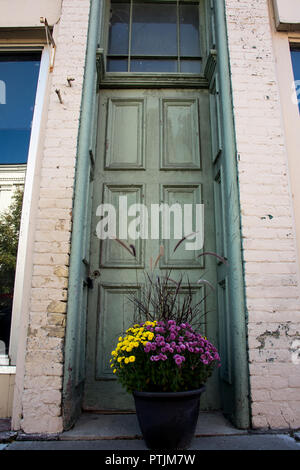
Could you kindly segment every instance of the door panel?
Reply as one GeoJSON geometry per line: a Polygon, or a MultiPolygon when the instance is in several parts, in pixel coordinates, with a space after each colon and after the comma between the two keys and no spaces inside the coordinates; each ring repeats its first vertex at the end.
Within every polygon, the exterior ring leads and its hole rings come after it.
{"type": "Polygon", "coordinates": [[[145,141],[145,130],[144,115],[145,101],[142,99],[138,100],[122,99],[108,99],[108,113],[105,144],[105,157],[106,169],[114,169],[119,170],[131,168],[134,169],[144,169],[145,151],[144,145],[145,141]]]}
{"type": "MultiPolygon", "coordinates": [[[[204,90],[147,89],[143,90],[104,90],[100,92],[97,147],[95,162],[90,257],[91,273],[99,272],[89,293],[87,340],[87,361],[84,408],[96,410],[134,410],[133,400],[116,381],[109,366],[110,354],[118,339],[133,317],[133,306],[128,297],[131,291],[139,292],[139,283],[143,281],[143,270],[149,268],[150,258],[156,259],[160,245],[164,245],[164,255],[160,260],[158,271],[164,272],[168,268],[173,268],[172,277],[179,279],[182,273],[187,274],[197,300],[206,295],[204,286],[196,283],[203,276],[215,284],[215,259],[198,257],[199,252],[186,250],[183,243],[174,255],[173,251],[178,239],[174,239],[173,215],[170,213],[170,235],[156,230],[151,221],[151,204],[178,204],[182,208],[187,204],[205,204],[204,250],[215,251],[214,215],[212,164],[210,138],[209,107],[209,93],[204,90]],[[111,203],[117,208],[116,227],[118,236],[135,217],[123,218],[131,204],[145,203],[148,211],[148,238],[128,239],[123,241],[136,247],[137,261],[113,239],[99,240],[96,229],[100,218],[95,214],[100,203],[111,203]],[[122,207],[118,208],[120,196],[127,196],[128,208],[122,201],[122,207]]],[[[202,330],[217,346],[216,298],[212,294],[203,303],[203,309],[207,311],[202,330]]],[[[218,377],[216,373],[210,380],[202,402],[202,409],[219,409],[218,377]]],[[[196,229],[191,225],[189,233],[196,229]]],[[[158,220],[164,221],[161,213],[158,220]]]]}
{"type": "MultiPolygon", "coordinates": [[[[134,244],[136,251],[136,259],[131,255],[124,248],[114,241],[108,239],[100,241],[100,258],[99,263],[101,267],[110,268],[140,268],[144,267],[143,254],[143,241],[139,237],[137,240],[127,239],[131,244],[134,244]]],[[[119,206],[119,197],[127,197],[127,203],[128,207],[134,204],[139,204],[143,203],[143,196],[145,192],[145,187],[143,184],[139,185],[118,185],[110,184],[108,185],[104,183],[103,186],[103,203],[108,203],[113,205],[116,209],[116,214],[120,214],[122,210],[119,206]]],[[[117,232],[118,234],[119,232],[120,223],[116,222],[117,232]]]]}
{"type": "Polygon", "coordinates": [[[162,163],[161,169],[179,169],[191,169],[200,170],[200,153],[199,130],[199,119],[198,98],[195,98],[189,101],[181,99],[161,99],[161,143],[162,147],[161,151],[162,163]]]}
{"type": "MultiPolygon", "coordinates": [[[[163,268],[181,268],[187,270],[189,270],[193,268],[198,269],[203,266],[203,258],[198,257],[200,251],[186,250],[184,244],[178,247],[178,248],[174,254],[174,249],[179,240],[175,238],[176,233],[174,233],[175,227],[171,222],[170,227],[170,237],[162,240],[162,244],[164,247],[164,255],[160,267],[163,268]]],[[[161,202],[169,205],[178,204],[182,207],[185,204],[192,204],[194,210],[196,204],[203,204],[202,191],[202,184],[187,184],[181,185],[177,185],[161,185],[161,202]]],[[[196,228],[191,226],[187,230],[188,234],[194,232],[192,231],[196,228]]],[[[195,220],[195,212],[193,215],[193,220],[195,220]]]]}

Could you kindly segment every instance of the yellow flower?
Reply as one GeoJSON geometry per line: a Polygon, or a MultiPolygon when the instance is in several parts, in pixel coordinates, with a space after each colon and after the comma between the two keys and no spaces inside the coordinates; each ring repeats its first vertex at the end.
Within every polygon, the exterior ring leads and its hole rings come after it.
{"type": "Polygon", "coordinates": [[[113,371],[114,375],[116,373],[116,369],[114,369],[113,371]]]}
{"type": "Polygon", "coordinates": [[[124,364],[128,364],[129,360],[129,358],[125,358],[124,362],[126,363],[124,364]]]}
{"type": "Polygon", "coordinates": [[[129,358],[129,362],[134,362],[135,360],[135,356],[130,356],[129,358]]]}

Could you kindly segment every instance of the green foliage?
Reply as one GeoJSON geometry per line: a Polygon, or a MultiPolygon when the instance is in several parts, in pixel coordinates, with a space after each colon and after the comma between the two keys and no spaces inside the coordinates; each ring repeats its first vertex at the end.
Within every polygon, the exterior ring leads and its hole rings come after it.
{"type": "MultiPolygon", "coordinates": [[[[129,296],[129,300],[135,305],[135,316],[134,320],[137,322],[146,321],[161,321],[174,320],[177,324],[184,323],[191,323],[193,327],[201,330],[204,324],[204,317],[206,312],[203,313],[203,308],[206,296],[203,296],[200,300],[196,301],[194,299],[193,289],[188,278],[186,284],[183,283],[183,276],[176,282],[171,276],[171,271],[167,271],[161,275],[157,275],[153,272],[149,273],[145,271],[145,282],[141,284],[138,293],[134,291],[129,296]]],[[[198,280],[199,283],[204,281],[198,280]]]]}
{"type": "Polygon", "coordinates": [[[22,209],[23,193],[22,189],[17,189],[14,194],[10,205],[6,211],[0,214],[0,308],[8,302],[8,300],[12,298],[14,285],[15,271],[19,237],[21,214],[22,209]]]}

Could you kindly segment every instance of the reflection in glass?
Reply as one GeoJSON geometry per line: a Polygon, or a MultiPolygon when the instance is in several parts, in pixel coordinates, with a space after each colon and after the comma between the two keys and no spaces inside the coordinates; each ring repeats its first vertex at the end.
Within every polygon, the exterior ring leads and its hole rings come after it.
{"type": "Polygon", "coordinates": [[[107,61],[107,71],[110,72],[127,72],[128,70],[128,60],[126,59],[119,59],[109,58],[107,61]]]}
{"type": "Polygon", "coordinates": [[[2,54],[0,57],[0,83],[2,84],[0,102],[0,164],[16,164],[27,163],[27,158],[35,100],[36,91],[40,64],[40,54],[34,56],[25,54],[19,55],[10,55],[2,54]]]}
{"type": "Polygon", "coordinates": [[[292,50],[291,52],[292,62],[294,74],[295,82],[295,86],[297,97],[299,109],[300,112],[300,50],[292,50]]]}
{"type": "Polygon", "coordinates": [[[177,29],[176,4],[157,4],[133,3],[132,35],[131,54],[137,54],[166,55],[177,55],[177,29]]]}
{"type": "Polygon", "coordinates": [[[193,73],[200,74],[201,72],[201,61],[199,60],[182,60],[180,61],[181,73],[193,73]]]}
{"type": "Polygon", "coordinates": [[[0,213],[0,346],[2,350],[2,354],[8,354],[13,298],[14,288],[15,270],[17,255],[23,196],[23,190],[17,189],[13,195],[11,204],[5,211],[0,213]]]}
{"type": "Polygon", "coordinates": [[[129,31],[130,3],[111,3],[111,15],[109,35],[109,39],[108,54],[128,54],[129,31]]]}
{"type": "Polygon", "coordinates": [[[129,71],[136,72],[171,72],[169,73],[177,72],[177,60],[173,60],[141,59],[131,59],[131,70],[129,71]]]}
{"type": "Polygon", "coordinates": [[[134,0],[112,0],[107,61],[107,72],[142,72],[181,73],[201,73],[201,58],[199,24],[199,2],[185,2],[177,0],[160,1],[134,0]],[[190,60],[195,58],[199,60],[190,60]]]}
{"type": "Polygon", "coordinates": [[[184,4],[186,5],[179,4],[180,38],[180,56],[200,56],[199,31],[199,20],[198,5],[190,4],[184,4]]]}

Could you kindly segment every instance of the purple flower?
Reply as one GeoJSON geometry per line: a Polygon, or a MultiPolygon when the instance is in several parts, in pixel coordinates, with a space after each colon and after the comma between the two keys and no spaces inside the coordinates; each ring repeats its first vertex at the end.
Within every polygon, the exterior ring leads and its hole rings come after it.
{"type": "Polygon", "coordinates": [[[159,355],[159,359],[164,361],[167,360],[167,356],[164,354],[160,353],[159,355]]]}
{"type": "Polygon", "coordinates": [[[151,361],[153,361],[157,362],[159,360],[159,356],[157,355],[152,355],[150,358],[151,361]]]}
{"type": "Polygon", "coordinates": [[[179,367],[184,360],[185,362],[185,357],[178,354],[175,354],[173,357],[175,361],[175,362],[179,367]]]}

